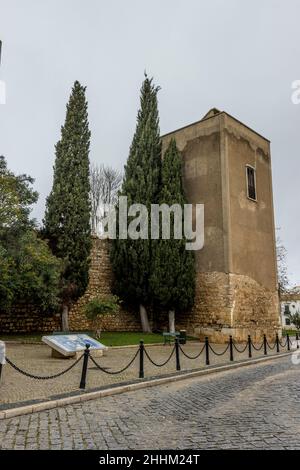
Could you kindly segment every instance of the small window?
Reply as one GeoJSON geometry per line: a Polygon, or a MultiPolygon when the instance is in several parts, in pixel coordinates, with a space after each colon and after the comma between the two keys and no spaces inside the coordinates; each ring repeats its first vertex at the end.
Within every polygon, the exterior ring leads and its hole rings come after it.
{"type": "Polygon", "coordinates": [[[290,324],[291,326],[291,322],[289,318],[286,318],[285,321],[285,325],[289,326],[290,324]]]}
{"type": "Polygon", "coordinates": [[[256,172],[254,168],[250,166],[248,166],[246,167],[247,175],[247,185],[248,197],[253,200],[257,200],[256,187],[256,172]]]}
{"type": "Polygon", "coordinates": [[[284,313],[286,315],[290,315],[290,309],[289,304],[285,304],[285,308],[284,313]]]}

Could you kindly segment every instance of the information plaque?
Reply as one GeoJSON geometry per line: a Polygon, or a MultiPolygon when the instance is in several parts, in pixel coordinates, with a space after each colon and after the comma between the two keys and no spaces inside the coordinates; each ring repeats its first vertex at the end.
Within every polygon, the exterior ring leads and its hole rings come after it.
{"type": "Polygon", "coordinates": [[[106,346],[85,334],[68,334],[64,335],[52,335],[42,337],[42,341],[60,354],[66,357],[75,356],[79,352],[84,351],[86,347],[86,344],[89,344],[91,352],[94,351],[104,351],[108,349],[106,346]]]}

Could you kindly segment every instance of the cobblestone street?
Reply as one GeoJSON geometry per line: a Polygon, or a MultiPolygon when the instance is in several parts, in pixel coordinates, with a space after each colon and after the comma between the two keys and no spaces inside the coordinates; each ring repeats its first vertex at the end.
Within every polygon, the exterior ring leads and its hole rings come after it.
{"type": "Polygon", "coordinates": [[[269,362],[170,384],[87,402],[80,404],[0,421],[0,449],[154,449],[219,449],[300,449],[300,391],[299,366],[292,365],[291,356],[269,362]]]}

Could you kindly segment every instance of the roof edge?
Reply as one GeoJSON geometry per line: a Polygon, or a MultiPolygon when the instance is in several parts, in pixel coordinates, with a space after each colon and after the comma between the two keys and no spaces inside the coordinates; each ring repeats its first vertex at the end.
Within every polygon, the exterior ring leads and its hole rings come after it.
{"type": "Polygon", "coordinates": [[[187,125],[183,126],[172,131],[166,133],[161,136],[161,138],[163,138],[174,133],[182,130],[200,123],[216,117],[222,114],[226,115],[245,127],[263,139],[269,143],[271,142],[270,140],[247,125],[245,124],[241,121],[228,113],[224,111],[220,111],[219,113],[208,117],[204,117],[204,118],[187,125]]]}

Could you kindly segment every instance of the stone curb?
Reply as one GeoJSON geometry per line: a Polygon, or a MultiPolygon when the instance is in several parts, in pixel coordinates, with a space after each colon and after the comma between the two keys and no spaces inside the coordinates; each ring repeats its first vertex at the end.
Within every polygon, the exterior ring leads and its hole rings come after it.
{"type": "Polygon", "coordinates": [[[63,398],[55,399],[33,404],[0,411],[0,420],[52,409],[63,406],[69,405],[119,394],[165,384],[196,377],[208,375],[214,373],[227,371],[238,368],[278,359],[291,355],[294,351],[283,353],[266,357],[255,358],[233,363],[231,364],[211,366],[206,369],[200,369],[159,378],[154,378],[150,380],[145,380],[140,382],[117,386],[112,387],[105,390],[92,391],[63,398]]]}
{"type": "MultiPolygon", "coordinates": [[[[5,344],[12,345],[30,345],[47,346],[45,343],[37,341],[31,341],[33,342],[27,341],[12,341],[8,340],[3,342],[7,343],[5,344]]],[[[132,348],[139,347],[139,344],[131,344],[133,345],[113,346],[106,346],[110,349],[117,349],[132,348]]],[[[164,346],[163,342],[159,343],[145,343],[145,346],[149,347],[150,346],[164,346]]],[[[199,342],[200,341],[194,340],[190,340],[189,343],[199,342]]]]}

